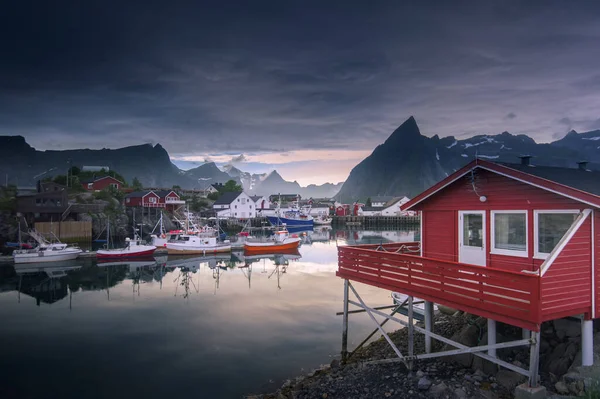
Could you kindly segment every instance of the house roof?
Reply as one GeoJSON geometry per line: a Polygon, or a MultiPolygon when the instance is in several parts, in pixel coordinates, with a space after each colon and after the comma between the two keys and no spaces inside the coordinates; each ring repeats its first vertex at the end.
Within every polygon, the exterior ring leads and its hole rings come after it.
{"type": "Polygon", "coordinates": [[[79,180],[81,184],[86,184],[91,183],[108,178],[112,179],[122,184],[125,184],[121,181],[111,176],[104,176],[96,178],[96,177],[84,179],[81,179],[79,180]]]}
{"type": "Polygon", "coordinates": [[[154,191],[150,190],[146,190],[144,191],[135,191],[125,196],[125,198],[139,198],[143,197],[152,192],[154,191]]]}
{"type": "Polygon", "coordinates": [[[215,201],[213,205],[224,205],[231,204],[235,199],[239,197],[239,195],[243,193],[241,192],[225,192],[215,201]]]}
{"type": "Polygon", "coordinates": [[[600,196],[600,171],[583,170],[576,168],[552,167],[547,166],[527,165],[504,163],[497,163],[500,165],[545,179],[589,193],[600,196]]]}
{"type": "Polygon", "coordinates": [[[381,202],[386,203],[394,199],[394,197],[392,196],[374,196],[376,197],[371,197],[371,202],[381,202]]]}
{"type": "Polygon", "coordinates": [[[360,208],[364,211],[382,211],[387,207],[383,206],[376,207],[370,206],[372,207],[367,206],[363,206],[360,208]]]}
{"type": "Polygon", "coordinates": [[[250,198],[253,199],[251,200],[255,202],[263,198],[263,196],[257,195],[253,196],[250,196],[250,198]]]}
{"type": "Polygon", "coordinates": [[[476,159],[404,204],[400,209],[408,210],[464,176],[472,170],[478,168],[484,169],[527,184],[600,208],[600,171],[590,171],[572,168],[568,168],[502,163],[496,163],[479,159],[476,159]]]}
{"type": "Polygon", "coordinates": [[[157,190],[159,191],[154,191],[159,197],[163,198],[170,194],[172,192],[176,194],[173,190],[157,190]]]}

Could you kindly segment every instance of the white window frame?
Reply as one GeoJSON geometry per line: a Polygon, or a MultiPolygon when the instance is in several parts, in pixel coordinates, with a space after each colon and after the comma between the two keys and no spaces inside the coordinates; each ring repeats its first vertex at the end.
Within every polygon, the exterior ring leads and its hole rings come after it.
{"type": "Polygon", "coordinates": [[[148,198],[148,203],[154,204],[157,203],[157,198],[153,196],[152,196],[148,198]]]}
{"type": "Polygon", "coordinates": [[[491,217],[490,226],[490,253],[492,254],[527,258],[529,253],[529,235],[528,214],[527,210],[499,210],[495,211],[490,211],[490,219],[491,217]],[[525,228],[526,232],[525,237],[526,238],[525,245],[525,251],[498,249],[495,246],[495,214],[525,214],[525,228]]]}
{"type": "Polygon", "coordinates": [[[561,210],[534,210],[534,259],[538,259],[545,260],[551,253],[543,253],[539,252],[539,214],[573,214],[577,215],[582,211],[574,209],[569,209],[567,210],[563,209],[561,210]]]}

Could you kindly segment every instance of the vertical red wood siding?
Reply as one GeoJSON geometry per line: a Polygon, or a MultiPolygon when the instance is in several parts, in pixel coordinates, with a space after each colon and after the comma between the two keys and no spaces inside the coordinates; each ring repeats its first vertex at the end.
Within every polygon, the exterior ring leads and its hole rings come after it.
{"type": "Polygon", "coordinates": [[[117,180],[111,177],[105,177],[107,178],[103,178],[96,180],[93,184],[93,190],[102,190],[108,187],[112,184],[117,184],[117,188],[120,189],[121,187],[121,183],[117,180]]]}
{"type": "Polygon", "coordinates": [[[591,218],[588,217],[541,279],[542,318],[544,321],[581,313],[590,313],[592,301],[591,268],[591,218]]]}
{"type": "Polygon", "coordinates": [[[594,269],[595,278],[594,283],[596,291],[594,294],[596,297],[596,317],[600,317],[600,212],[598,209],[594,209],[594,249],[594,269]]]}
{"type": "Polygon", "coordinates": [[[436,211],[432,210],[423,213],[422,218],[423,232],[421,232],[423,245],[423,256],[442,260],[457,261],[457,239],[458,229],[456,224],[457,220],[457,212],[453,211],[436,211]]]}
{"type": "Polygon", "coordinates": [[[580,210],[588,207],[579,202],[491,172],[480,169],[474,172],[473,178],[469,175],[463,177],[419,204],[414,209],[423,211],[423,228],[424,256],[447,260],[458,261],[458,210],[486,211],[486,222],[487,266],[514,271],[535,270],[544,262],[533,258],[534,242],[533,237],[533,210],[569,209],[580,210]],[[529,246],[528,258],[491,254],[491,212],[500,210],[528,210],[528,236],[529,246]],[[486,202],[479,201],[482,195],[486,196],[486,202]],[[448,241],[452,240],[452,248],[448,241]]]}

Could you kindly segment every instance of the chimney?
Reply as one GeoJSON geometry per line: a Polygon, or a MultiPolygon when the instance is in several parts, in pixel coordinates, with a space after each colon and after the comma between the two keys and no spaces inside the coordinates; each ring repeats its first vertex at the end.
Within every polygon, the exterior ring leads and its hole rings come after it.
{"type": "Polygon", "coordinates": [[[578,163],[577,161],[578,168],[579,170],[583,170],[586,171],[587,169],[587,165],[588,161],[579,161],[578,163]]]}
{"type": "Polygon", "coordinates": [[[530,164],[530,159],[533,157],[530,155],[524,155],[519,157],[521,160],[521,165],[529,166],[530,164]]]}

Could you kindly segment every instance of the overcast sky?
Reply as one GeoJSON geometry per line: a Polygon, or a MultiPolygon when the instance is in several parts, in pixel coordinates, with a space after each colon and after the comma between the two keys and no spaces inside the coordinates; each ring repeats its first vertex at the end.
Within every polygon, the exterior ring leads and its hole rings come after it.
{"type": "Polygon", "coordinates": [[[600,129],[600,1],[533,2],[453,1],[428,2],[366,1],[152,1],[39,1],[14,1],[0,13],[0,135],[23,135],[36,149],[99,148],[161,142],[178,165],[188,168],[209,158],[223,163],[236,156],[239,169],[257,171],[277,168],[284,178],[305,183],[344,180],[352,167],[380,143],[411,114],[415,116],[423,134],[461,137],[506,131],[529,134],[537,141],[550,141],[572,129],[580,131],[600,129]]]}

